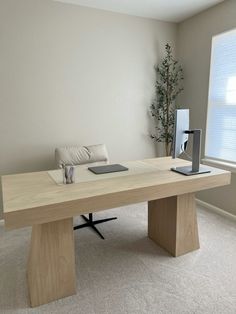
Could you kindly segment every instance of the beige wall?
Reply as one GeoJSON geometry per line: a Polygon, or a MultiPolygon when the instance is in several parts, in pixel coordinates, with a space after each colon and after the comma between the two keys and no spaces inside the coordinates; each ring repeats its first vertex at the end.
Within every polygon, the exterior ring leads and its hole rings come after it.
{"type": "MultiPolygon", "coordinates": [[[[177,42],[178,55],[179,59],[183,65],[185,73],[185,90],[180,100],[185,107],[191,109],[191,128],[202,128],[205,134],[207,113],[208,87],[210,64],[211,42],[212,36],[236,27],[236,0],[231,1],[226,1],[212,8],[189,19],[178,25],[177,42]]],[[[209,190],[199,193],[198,197],[202,200],[232,213],[236,214],[236,175],[233,175],[231,185],[226,187],[209,190]]],[[[202,155],[204,158],[204,152],[205,136],[203,136],[202,155]]]]}
{"type": "Polygon", "coordinates": [[[54,167],[54,150],[56,146],[84,144],[106,143],[112,160],[125,160],[151,157],[155,155],[154,145],[148,136],[149,124],[147,110],[154,92],[154,80],[155,76],[153,67],[164,53],[164,45],[168,42],[175,46],[176,25],[152,20],[59,3],[48,0],[8,0],[0,2],[0,105],[1,110],[0,121],[0,175],[12,173],[48,169],[54,167]]]}

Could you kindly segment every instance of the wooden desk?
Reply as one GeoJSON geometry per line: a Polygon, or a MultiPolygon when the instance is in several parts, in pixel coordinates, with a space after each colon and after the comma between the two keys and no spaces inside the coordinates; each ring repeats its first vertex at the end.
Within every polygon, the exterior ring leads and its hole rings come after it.
{"type": "Polygon", "coordinates": [[[47,172],[40,172],[3,176],[2,181],[5,225],[8,230],[32,225],[32,237],[27,271],[30,303],[34,307],[76,293],[75,262],[73,228],[73,216],[94,212],[139,202],[148,201],[148,236],[156,243],[164,248],[174,256],[178,256],[199,248],[199,243],[194,192],[225,185],[230,183],[230,172],[213,168],[211,173],[187,177],[169,170],[173,166],[189,165],[185,160],[166,158],[145,159],[145,163],[154,166],[151,172],[140,173],[135,175],[119,176],[115,173],[111,178],[89,182],[83,182],[71,185],[57,185],[47,172]]]}

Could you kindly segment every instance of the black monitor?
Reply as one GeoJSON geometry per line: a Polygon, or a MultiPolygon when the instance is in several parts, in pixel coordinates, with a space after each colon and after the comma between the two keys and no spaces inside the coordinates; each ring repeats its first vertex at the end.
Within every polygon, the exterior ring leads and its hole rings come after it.
{"type": "Polygon", "coordinates": [[[171,168],[171,170],[179,173],[185,175],[193,175],[205,173],[209,173],[211,171],[206,167],[200,166],[200,159],[201,137],[201,130],[199,129],[189,130],[189,109],[177,109],[175,113],[175,117],[174,136],[173,145],[172,158],[177,158],[182,153],[186,151],[189,135],[193,135],[192,158],[192,165],[188,166],[180,167],[175,167],[171,168]]]}

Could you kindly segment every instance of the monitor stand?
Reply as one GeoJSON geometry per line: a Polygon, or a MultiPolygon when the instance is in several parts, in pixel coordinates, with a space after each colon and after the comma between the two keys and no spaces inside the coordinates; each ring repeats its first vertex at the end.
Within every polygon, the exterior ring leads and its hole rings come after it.
{"type": "Polygon", "coordinates": [[[195,129],[193,130],[189,130],[184,132],[187,134],[192,134],[193,136],[192,158],[192,166],[176,167],[171,168],[172,171],[180,173],[184,175],[188,176],[206,173],[210,173],[211,172],[209,168],[200,166],[200,157],[201,139],[201,129],[195,129]]]}

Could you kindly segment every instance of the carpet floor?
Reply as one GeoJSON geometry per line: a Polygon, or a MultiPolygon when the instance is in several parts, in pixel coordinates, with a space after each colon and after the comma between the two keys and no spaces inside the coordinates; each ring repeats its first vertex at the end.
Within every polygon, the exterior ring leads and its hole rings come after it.
{"type": "MultiPolygon", "coordinates": [[[[110,217],[116,215],[118,219],[98,226],[107,240],[102,240],[90,229],[75,230],[76,265],[77,273],[77,294],[37,308],[29,308],[26,281],[26,266],[30,237],[30,228],[15,230],[8,232],[4,231],[3,222],[0,222],[0,313],[15,314],[43,313],[88,314],[146,314],[172,313],[176,314],[193,313],[236,314],[236,223],[214,213],[198,208],[199,233],[201,249],[177,258],[172,257],[147,237],[147,205],[143,203],[95,214],[96,218],[110,217]]],[[[80,216],[74,223],[82,222],[80,216]]]]}

